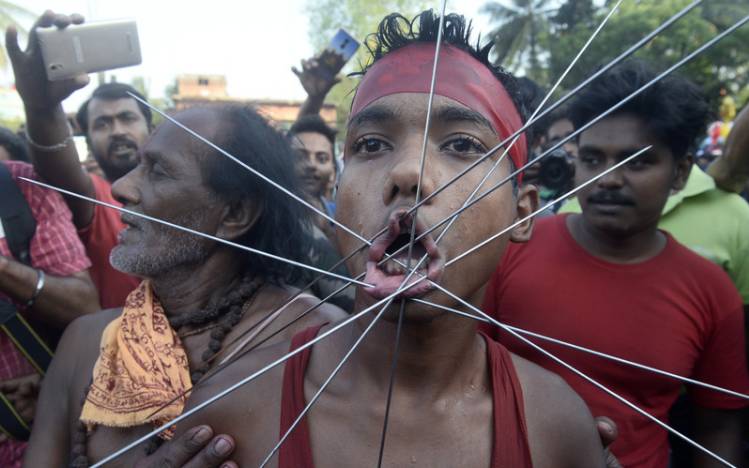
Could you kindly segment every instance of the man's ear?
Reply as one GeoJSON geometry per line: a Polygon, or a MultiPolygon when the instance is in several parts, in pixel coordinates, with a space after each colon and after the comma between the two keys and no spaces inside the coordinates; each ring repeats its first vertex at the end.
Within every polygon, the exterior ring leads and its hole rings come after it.
{"type": "Polygon", "coordinates": [[[241,200],[226,204],[222,210],[221,222],[217,231],[217,237],[228,240],[235,240],[239,238],[249,231],[257,221],[262,213],[262,209],[259,205],[248,200],[241,200]]]}
{"type": "Polygon", "coordinates": [[[691,172],[694,160],[692,154],[688,154],[683,158],[676,161],[674,178],[671,189],[675,192],[683,189],[691,172]]]}
{"type": "MultiPolygon", "coordinates": [[[[519,187],[517,195],[516,208],[516,217],[515,222],[526,217],[537,210],[539,205],[539,196],[537,186],[530,184],[519,187]]],[[[512,242],[521,243],[527,242],[531,237],[534,221],[533,217],[516,226],[510,233],[510,239],[512,242]]]]}

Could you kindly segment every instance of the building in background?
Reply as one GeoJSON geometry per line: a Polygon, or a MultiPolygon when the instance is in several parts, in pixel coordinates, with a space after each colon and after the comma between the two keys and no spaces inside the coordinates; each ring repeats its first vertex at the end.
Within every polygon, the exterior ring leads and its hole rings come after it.
{"type": "MultiPolygon", "coordinates": [[[[250,105],[280,129],[288,129],[297,117],[302,101],[269,99],[236,98],[228,96],[226,78],[221,75],[179,75],[176,80],[176,93],[171,98],[174,103],[174,111],[180,111],[194,106],[232,103],[250,105]]],[[[334,104],[325,104],[321,110],[320,115],[331,128],[336,126],[337,113],[334,104]]]]}

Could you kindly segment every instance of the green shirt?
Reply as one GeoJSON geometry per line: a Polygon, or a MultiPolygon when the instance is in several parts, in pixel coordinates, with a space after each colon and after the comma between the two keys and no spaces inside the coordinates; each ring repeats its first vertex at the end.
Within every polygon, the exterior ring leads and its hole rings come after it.
{"type": "MultiPolygon", "coordinates": [[[[659,228],[671,233],[675,239],[705,258],[719,265],[728,273],[742,297],[744,304],[749,304],[749,204],[738,195],[724,191],[716,187],[713,179],[695,165],[691,172],[684,189],[670,196],[663,210],[659,228]]],[[[582,209],[576,197],[563,205],[559,212],[579,213],[582,209]]]]}

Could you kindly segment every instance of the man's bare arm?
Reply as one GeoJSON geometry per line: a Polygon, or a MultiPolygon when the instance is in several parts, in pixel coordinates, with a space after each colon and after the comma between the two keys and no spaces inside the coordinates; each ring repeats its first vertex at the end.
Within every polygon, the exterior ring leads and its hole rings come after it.
{"type": "Polygon", "coordinates": [[[724,154],[708,167],[707,172],[712,176],[719,187],[725,190],[739,193],[743,191],[749,182],[749,106],[745,106],[739,114],[727,139],[724,154]]]}
{"type": "Polygon", "coordinates": [[[52,466],[67,466],[70,449],[70,420],[72,383],[77,373],[77,364],[81,355],[88,355],[91,330],[90,323],[96,316],[89,316],[73,322],[65,331],[58,345],[55,356],[43,380],[34,423],[28,447],[25,453],[24,466],[29,467],[52,466]]]}
{"type": "MultiPolygon", "coordinates": [[[[746,460],[742,460],[741,445],[741,410],[720,410],[707,408],[695,405],[693,415],[696,441],[715,453],[737,466],[746,466],[746,460]]],[[[725,466],[713,458],[699,451],[695,451],[695,468],[705,468],[720,467],[725,466]]]]}
{"type": "MultiPolygon", "coordinates": [[[[6,32],[6,48],[14,71],[16,87],[24,103],[28,136],[35,144],[49,147],[68,142],[63,146],[51,150],[41,150],[34,144],[30,145],[32,159],[36,172],[50,183],[74,192],[94,197],[94,187],[89,175],[82,168],[75,146],[70,138],[71,132],[61,102],[76,90],[86,85],[89,79],[87,75],[80,75],[70,79],[52,82],[47,80],[35,28],[55,26],[62,28],[72,23],[81,23],[84,19],[78,15],[68,17],[48,11],[43,14],[32,28],[29,38],[27,50],[22,52],[18,44],[16,28],[10,26],[6,32]]],[[[69,196],[66,200],[73,215],[74,224],[79,228],[87,227],[91,222],[94,212],[94,206],[90,203],[69,196]]]]}
{"type": "MultiPolygon", "coordinates": [[[[63,277],[45,274],[44,286],[30,309],[30,315],[56,328],[63,328],[77,317],[95,312],[100,309],[97,291],[88,273],[84,271],[63,277]]],[[[21,263],[0,255],[0,291],[21,303],[25,303],[32,298],[35,292],[39,276],[38,271],[21,263]]]]}

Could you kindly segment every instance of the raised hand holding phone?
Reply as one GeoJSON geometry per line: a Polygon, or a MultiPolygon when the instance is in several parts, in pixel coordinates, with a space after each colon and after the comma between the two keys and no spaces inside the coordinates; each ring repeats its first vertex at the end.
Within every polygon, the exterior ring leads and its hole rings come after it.
{"type": "Polygon", "coordinates": [[[69,16],[57,14],[48,10],[34,24],[29,34],[28,45],[25,51],[21,50],[18,41],[18,33],[15,27],[9,26],[6,31],[5,44],[14,72],[16,88],[24,102],[26,109],[34,111],[52,109],[75,91],[87,85],[89,81],[88,75],[84,73],[65,79],[53,82],[49,81],[47,77],[37,34],[39,28],[55,27],[63,29],[72,24],[81,24],[85,21],[81,15],[75,14],[69,16]]]}
{"type": "Polygon", "coordinates": [[[343,67],[353,56],[359,47],[359,43],[345,31],[340,29],[326,48],[314,57],[301,62],[302,67],[301,71],[293,66],[292,71],[296,74],[309,97],[314,98],[323,98],[340,79],[337,75],[343,67]]]}

